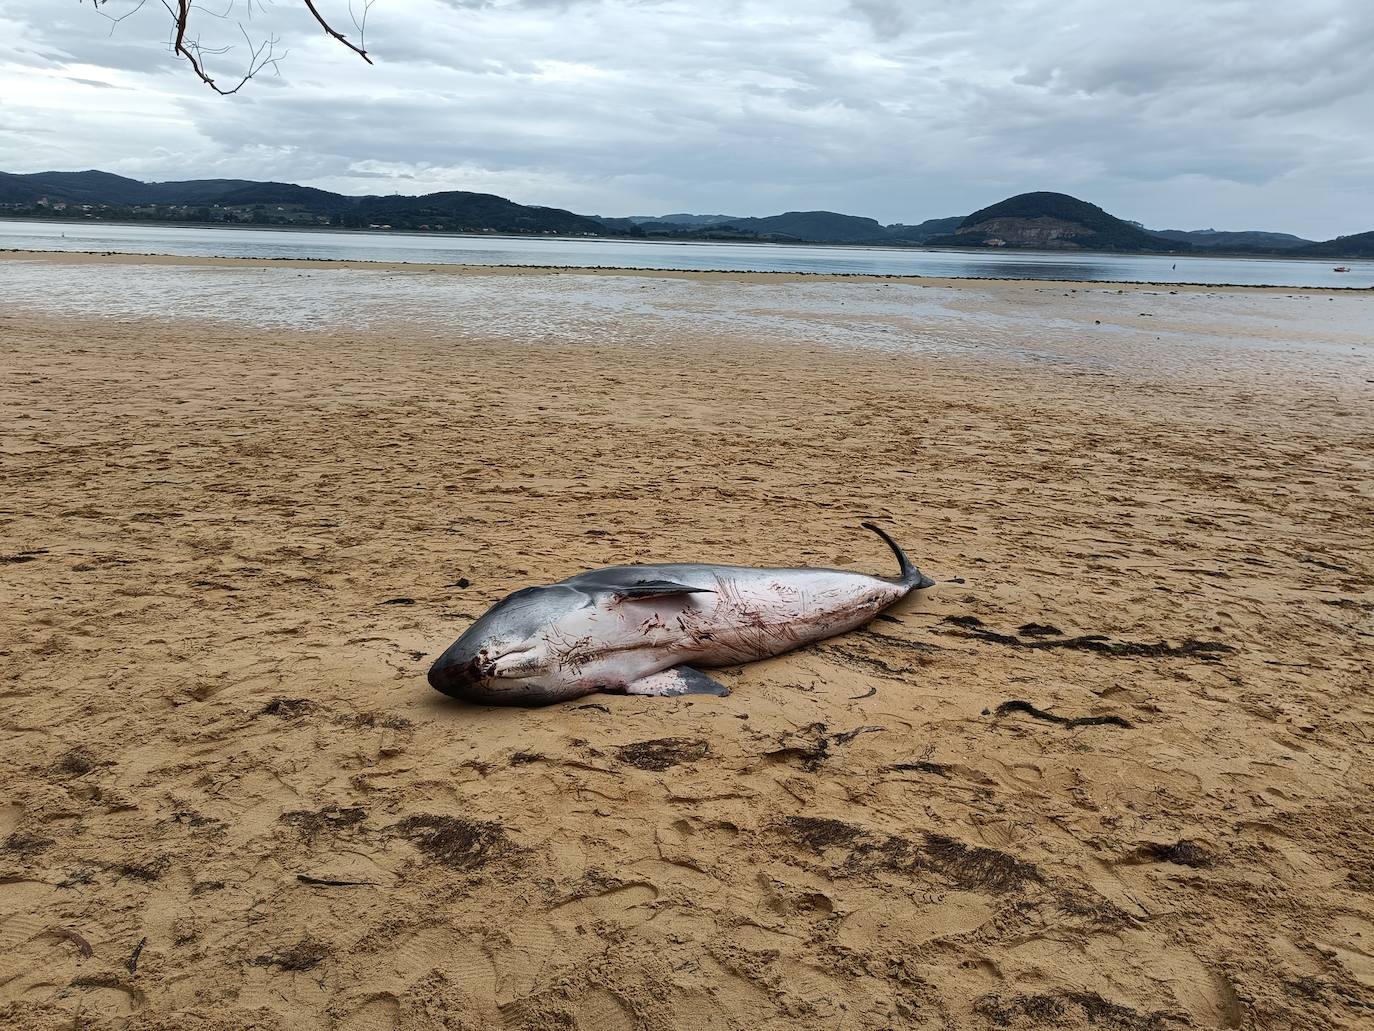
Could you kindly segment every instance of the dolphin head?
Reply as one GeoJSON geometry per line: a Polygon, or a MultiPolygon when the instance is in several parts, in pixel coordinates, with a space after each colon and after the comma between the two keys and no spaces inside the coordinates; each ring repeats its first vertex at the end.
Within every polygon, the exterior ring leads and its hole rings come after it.
{"type": "Polygon", "coordinates": [[[513,593],[486,612],[435,661],[427,674],[430,685],[445,695],[480,704],[531,704],[542,689],[538,679],[550,669],[545,631],[570,607],[569,589],[556,587],[531,587],[513,593]]]}

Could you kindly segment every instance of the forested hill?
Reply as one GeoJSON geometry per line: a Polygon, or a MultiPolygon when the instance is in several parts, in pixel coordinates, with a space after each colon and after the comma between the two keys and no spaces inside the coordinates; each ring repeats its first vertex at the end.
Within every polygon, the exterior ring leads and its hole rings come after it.
{"type": "Polygon", "coordinates": [[[1112,215],[1097,206],[1063,193],[1035,192],[1017,195],[967,215],[884,225],[874,219],[829,211],[792,211],[765,217],[690,214],[620,217],[584,216],[564,209],[520,204],[497,195],[452,190],[422,195],[350,196],[296,184],[232,179],[144,182],[93,169],[84,172],[0,173],[0,217],[51,218],[426,231],[587,236],[630,236],[635,238],[931,247],[1263,254],[1318,258],[1374,257],[1374,232],[1316,243],[1288,234],[1259,231],[1151,230],[1112,215]]]}
{"type": "Polygon", "coordinates": [[[964,219],[954,233],[931,241],[934,246],[980,247],[987,246],[1044,249],[1126,251],[1174,251],[1191,249],[1190,243],[1157,236],[1132,223],[1116,218],[1097,206],[1062,193],[1034,192],[1015,196],[975,212],[964,219]]]}
{"type": "Polygon", "coordinates": [[[402,229],[572,235],[617,235],[597,220],[557,208],[522,205],[494,195],[462,191],[441,192],[419,196],[348,196],[293,184],[239,180],[200,180],[184,182],[145,183],[98,171],[20,175],[0,173],[0,204],[15,212],[102,217],[119,216],[145,219],[402,229]]]}
{"type": "Polygon", "coordinates": [[[1374,258],[1374,231],[1339,237],[1332,240],[1308,245],[1288,252],[1299,257],[1366,258],[1374,258]]]}
{"type": "Polygon", "coordinates": [[[1213,229],[1200,230],[1150,230],[1154,235],[1177,241],[1184,241],[1199,249],[1213,249],[1231,251],[1253,250],[1267,252],[1290,250],[1310,244],[1314,241],[1291,234],[1260,231],[1220,231],[1213,229]]]}

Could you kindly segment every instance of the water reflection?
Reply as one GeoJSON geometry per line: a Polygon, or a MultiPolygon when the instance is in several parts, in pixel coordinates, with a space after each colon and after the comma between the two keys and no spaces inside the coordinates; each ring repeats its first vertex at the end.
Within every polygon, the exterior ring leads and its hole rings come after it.
{"type": "Polygon", "coordinates": [[[329,232],[8,221],[0,219],[0,248],[165,254],[208,257],[315,258],[414,263],[782,272],[1082,281],[1361,287],[1374,286],[1374,261],[1346,262],[1350,273],[1334,273],[1332,262],[1158,255],[1067,255],[1063,253],[976,251],[937,251],[858,247],[478,236],[441,236],[429,234],[329,232]]]}

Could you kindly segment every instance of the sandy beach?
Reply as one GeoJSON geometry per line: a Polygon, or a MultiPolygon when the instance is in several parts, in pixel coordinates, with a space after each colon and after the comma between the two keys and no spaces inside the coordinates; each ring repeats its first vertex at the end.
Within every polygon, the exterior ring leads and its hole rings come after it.
{"type": "Polygon", "coordinates": [[[0,259],[0,313],[0,1023],[16,1028],[668,1031],[694,1029],[1351,1028],[1374,1021],[1374,306],[1367,294],[1000,283],[464,271],[184,268],[143,260],[23,256],[0,259]],[[857,633],[721,674],[729,699],[602,696],[540,710],[475,709],[432,692],[423,671],[472,619],[511,590],[609,563],[692,560],[896,571],[861,520],[877,519],[940,584],[857,633]],[[131,312],[100,282],[124,266],[145,278],[216,273],[240,301],[131,312]],[[362,304],[310,327],[253,313],[329,281],[421,299],[401,311],[362,304]]]}

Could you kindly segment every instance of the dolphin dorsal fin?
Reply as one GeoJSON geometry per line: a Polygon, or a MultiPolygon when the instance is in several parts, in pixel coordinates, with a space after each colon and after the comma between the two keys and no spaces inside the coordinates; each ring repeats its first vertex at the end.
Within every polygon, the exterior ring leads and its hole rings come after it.
{"type": "Polygon", "coordinates": [[[616,600],[638,600],[701,593],[717,593],[709,588],[696,587],[661,578],[648,578],[627,581],[613,575],[603,579],[595,577],[577,578],[568,584],[590,596],[610,597],[616,600]]]}
{"type": "Polygon", "coordinates": [[[646,579],[628,584],[606,585],[603,589],[621,598],[628,599],[645,599],[695,593],[716,593],[710,589],[690,586],[663,579],[646,579]]]}

